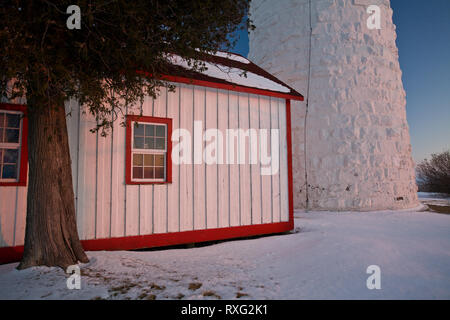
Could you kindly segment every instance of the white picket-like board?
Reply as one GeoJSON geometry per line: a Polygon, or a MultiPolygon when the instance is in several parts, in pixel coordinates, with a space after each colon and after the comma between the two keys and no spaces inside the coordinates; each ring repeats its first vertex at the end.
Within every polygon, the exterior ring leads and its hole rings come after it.
{"type": "MultiPolygon", "coordinates": [[[[193,230],[193,187],[194,189],[193,180],[193,157],[191,153],[190,158],[190,164],[182,164],[180,167],[180,177],[179,175],[180,183],[180,231],[193,230]]],[[[192,145],[193,119],[193,86],[189,85],[180,85],[181,94],[180,98],[181,102],[180,111],[180,127],[187,130],[191,133],[191,147],[192,145]]]]}
{"type": "Polygon", "coordinates": [[[206,227],[206,201],[205,194],[206,196],[205,181],[206,167],[203,158],[204,143],[203,139],[203,135],[205,127],[205,101],[206,95],[204,87],[194,86],[194,121],[201,123],[201,127],[197,130],[193,130],[192,134],[194,142],[193,146],[194,168],[193,182],[194,208],[194,230],[205,229],[206,227]]]}
{"type": "MultiPolygon", "coordinates": [[[[167,194],[168,200],[167,206],[168,218],[168,232],[178,232],[180,229],[179,218],[180,220],[180,204],[179,199],[180,183],[179,174],[180,166],[172,161],[172,182],[168,186],[167,194]]],[[[173,132],[179,128],[180,114],[180,91],[178,87],[177,87],[174,92],[169,91],[167,94],[167,116],[172,119],[173,132]]],[[[172,142],[173,146],[179,142],[172,142]]]]}
{"type": "Polygon", "coordinates": [[[96,124],[95,118],[87,111],[83,113],[81,109],[80,120],[80,130],[78,163],[78,187],[77,210],[77,222],[80,239],[95,239],[96,227],[96,183],[97,177],[96,172],[97,150],[97,134],[90,131],[91,129],[95,128],[96,124]]]}
{"type": "MultiPolygon", "coordinates": [[[[126,207],[125,230],[125,235],[128,236],[139,235],[140,229],[140,185],[126,185],[126,207]]],[[[127,114],[132,114],[139,115],[141,111],[141,103],[132,106],[128,106],[127,114]]]]}
{"type": "Polygon", "coordinates": [[[126,204],[125,235],[130,236],[139,235],[140,222],[139,218],[140,202],[140,198],[139,185],[126,185],[126,204]]]}
{"type": "Polygon", "coordinates": [[[70,157],[71,157],[72,173],[72,178],[74,197],[74,201],[75,211],[78,217],[77,209],[78,203],[78,195],[79,197],[78,188],[79,178],[78,174],[79,164],[80,163],[79,158],[80,120],[80,107],[77,101],[73,99],[71,99],[65,103],[66,121],[68,137],[70,157]]]}
{"type": "MultiPolygon", "coordinates": [[[[271,160],[272,168],[272,215],[272,222],[280,222],[280,194],[279,183],[280,185],[279,176],[279,165],[280,159],[279,155],[280,147],[280,136],[278,131],[278,137],[277,144],[273,146],[274,149],[277,148],[277,152],[272,152],[273,155],[271,160]]],[[[278,117],[279,111],[279,99],[271,98],[271,129],[279,129],[279,121],[278,117]]]]}
{"type": "Polygon", "coordinates": [[[78,103],[75,100],[71,99],[65,103],[66,119],[70,153],[72,166],[72,178],[75,197],[75,202],[77,197],[78,169],[78,154],[79,142],[80,108],[78,103]]]}
{"type": "MultiPolygon", "coordinates": [[[[218,173],[218,221],[219,227],[227,227],[230,225],[229,218],[230,209],[229,184],[229,171],[230,167],[226,164],[227,162],[227,154],[222,152],[222,164],[219,164],[218,173]]],[[[218,90],[218,106],[217,110],[218,114],[218,126],[219,130],[223,135],[223,140],[224,147],[226,144],[225,135],[229,120],[228,117],[229,113],[228,108],[228,91],[218,90]]]]}
{"type": "Polygon", "coordinates": [[[249,129],[249,94],[239,94],[239,128],[241,128],[239,141],[244,143],[244,145],[239,144],[239,155],[244,161],[244,163],[239,165],[240,199],[240,225],[249,225],[252,223],[251,188],[250,163],[250,156],[252,149],[252,145],[250,145],[256,141],[251,142],[251,132],[249,129]],[[244,150],[244,155],[240,154],[244,150]],[[244,136],[248,133],[248,137],[244,136]]]}
{"type": "MultiPolygon", "coordinates": [[[[154,189],[153,185],[139,185],[139,234],[142,235],[148,234],[152,234],[154,230],[154,210],[153,205],[154,193],[154,189]]],[[[145,97],[142,103],[142,116],[153,116],[154,111],[156,103],[152,97],[145,97]]]]}
{"type": "MultiPolygon", "coordinates": [[[[260,153],[262,157],[266,157],[270,156],[271,149],[270,148],[270,139],[271,117],[270,98],[266,97],[260,97],[260,128],[267,130],[265,134],[266,138],[267,146],[262,147],[260,153]]],[[[268,223],[272,222],[272,197],[270,196],[272,193],[272,175],[261,175],[262,197],[262,215],[263,223],[268,223]]],[[[261,167],[265,167],[266,168],[270,166],[270,164],[265,164],[261,163],[261,167]]],[[[260,137],[260,144],[262,144],[261,137],[260,137]]],[[[260,135],[263,134],[262,131],[260,135]]]]}
{"type": "MultiPolygon", "coordinates": [[[[167,184],[153,184],[153,204],[154,226],[154,233],[167,233],[167,184]]],[[[156,99],[154,105],[154,111],[153,116],[157,117],[166,118],[167,116],[167,88],[163,87],[160,91],[159,95],[156,99]]]]}
{"type": "Polygon", "coordinates": [[[96,212],[97,216],[96,221],[96,238],[106,238],[110,237],[111,201],[111,158],[112,138],[110,134],[105,137],[103,137],[98,133],[97,138],[98,149],[97,154],[97,187],[96,212]]]}
{"type": "Polygon", "coordinates": [[[14,231],[16,211],[17,191],[18,187],[1,187],[0,202],[0,246],[14,246],[14,231]]]}
{"type": "MultiPolygon", "coordinates": [[[[218,173],[219,166],[217,163],[214,165],[212,164],[206,165],[206,186],[205,188],[207,228],[218,228],[218,173]]],[[[218,120],[217,115],[218,109],[217,90],[208,88],[206,91],[206,102],[205,113],[206,111],[205,119],[206,117],[205,129],[218,129],[218,120]]],[[[216,154],[220,151],[223,156],[223,153],[217,146],[217,141],[208,141],[212,144],[216,143],[216,154]]]]}
{"type": "Polygon", "coordinates": [[[258,133],[257,141],[253,142],[257,144],[257,159],[256,164],[252,164],[250,169],[251,171],[251,181],[252,191],[251,195],[252,211],[252,224],[260,224],[262,221],[262,213],[261,180],[259,156],[259,152],[260,148],[259,143],[260,136],[259,135],[260,120],[259,107],[259,97],[255,95],[250,95],[249,100],[249,107],[250,127],[256,129],[258,133]]]}
{"type": "Polygon", "coordinates": [[[27,199],[27,187],[17,187],[17,198],[15,214],[15,227],[14,246],[24,245],[25,233],[26,221],[27,199]]]}
{"type": "MultiPolygon", "coordinates": [[[[239,139],[234,137],[230,134],[228,138],[229,143],[226,152],[229,153],[230,161],[229,167],[230,169],[230,226],[239,226],[241,223],[240,200],[240,180],[239,150],[239,139]],[[234,146],[234,153],[232,150],[234,146]]],[[[239,104],[238,95],[230,92],[229,97],[229,129],[239,129],[239,104]]]]}
{"type": "Polygon", "coordinates": [[[284,222],[288,221],[289,217],[289,211],[288,188],[288,174],[287,147],[286,108],[285,100],[279,100],[279,117],[280,139],[280,202],[281,210],[280,219],[284,222]]]}
{"type": "Polygon", "coordinates": [[[119,113],[116,120],[113,125],[111,133],[113,143],[112,150],[112,165],[111,188],[111,237],[121,237],[125,236],[125,223],[126,217],[125,213],[126,209],[125,199],[126,197],[125,174],[125,162],[126,128],[120,124],[126,121],[120,113],[119,113]]]}

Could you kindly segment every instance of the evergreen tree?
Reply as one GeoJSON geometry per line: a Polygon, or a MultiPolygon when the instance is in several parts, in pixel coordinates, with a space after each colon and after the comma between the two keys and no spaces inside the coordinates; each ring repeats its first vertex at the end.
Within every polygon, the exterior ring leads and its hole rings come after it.
{"type": "Polygon", "coordinates": [[[172,53],[183,57],[192,63],[193,71],[203,67],[197,61],[204,53],[230,49],[236,40],[231,36],[236,30],[246,28],[252,24],[246,16],[250,0],[202,0],[190,1],[168,0],[119,0],[77,1],[81,18],[78,30],[76,11],[67,10],[74,1],[61,1],[3,0],[0,4],[0,88],[2,96],[11,99],[18,96],[26,96],[29,127],[29,171],[25,244],[23,258],[18,269],[39,265],[67,267],[80,261],[87,262],[88,258],[84,252],[77,233],[70,159],[64,102],[71,98],[77,99],[89,113],[95,116],[98,124],[95,129],[106,135],[111,123],[123,115],[125,106],[138,102],[146,95],[157,96],[159,86],[164,85],[158,78],[167,68],[167,54],[172,53]]]}

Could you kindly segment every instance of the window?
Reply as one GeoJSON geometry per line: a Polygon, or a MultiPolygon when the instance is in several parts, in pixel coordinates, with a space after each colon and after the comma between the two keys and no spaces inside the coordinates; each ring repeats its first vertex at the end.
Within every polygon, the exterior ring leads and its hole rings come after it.
{"type": "Polygon", "coordinates": [[[171,182],[171,141],[172,119],[127,115],[127,169],[126,176],[127,184],[167,183],[171,182]]]}
{"type": "Polygon", "coordinates": [[[26,107],[22,105],[4,104],[0,104],[0,186],[26,186],[27,170],[27,159],[28,155],[27,150],[27,120],[24,116],[26,107]]]}

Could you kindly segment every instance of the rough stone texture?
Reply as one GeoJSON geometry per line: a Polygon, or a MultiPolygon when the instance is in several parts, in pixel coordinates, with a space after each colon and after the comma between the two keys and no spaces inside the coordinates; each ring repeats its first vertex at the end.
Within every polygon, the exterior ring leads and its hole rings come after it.
{"type": "Polygon", "coordinates": [[[368,30],[366,22],[368,17],[366,0],[311,0],[311,9],[308,0],[252,0],[250,16],[257,28],[250,35],[250,48],[249,59],[289,84],[305,96],[305,102],[293,103],[292,110],[294,190],[294,203],[296,208],[306,208],[306,185],[308,185],[308,208],[328,210],[373,210],[415,207],[418,203],[408,127],[406,119],[406,98],[402,83],[396,43],[396,34],[389,0],[378,0],[370,2],[381,7],[381,30],[368,30]],[[310,40],[311,44],[310,97],[305,131],[305,113],[307,96],[310,40]]]}

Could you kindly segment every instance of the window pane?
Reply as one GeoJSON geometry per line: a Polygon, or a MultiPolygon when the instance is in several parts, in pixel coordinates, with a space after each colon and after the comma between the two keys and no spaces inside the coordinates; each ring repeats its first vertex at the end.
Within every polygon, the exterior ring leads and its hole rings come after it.
{"type": "Polygon", "coordinates": [[[154,136],[154,132],[155,128],[154,127],[156,126],[152,125],[145,125],[145,135],[148,136],[154,136]]]}
{"type": "Polygon", "coordinates": [[[141,154],[133,154],[133,166],[142,166],[143,164],[143,155],[141,154]]]}
{"type": "Polygon", "coordinates": [[[143,168],[141,167],[133,167],[133,178],[138,179],[142,179],[143,177],[143,168]]]}
{"type": "Polygon", "coordinates": [[[147,149],[154,149],[154,138],[145,138],[145,144],[144,148],[147,149]]]}
{"type": "Polygon", "coordinates": [[[18,150],[14,149],[4,149],[4,152],[3,163],[14,164],[16,164],[18,159],[18,150]]]}
{"type": "Polygon", "coordinates": [[[141,124],[135,123],[134,128],[134,136],[144,136],[144,129],[145,125],[141,124]]]}
{"type": "Polygon", "coordinates": [[[155,155],[155,166],[164,166],[164,155],[155,155]]]}
{"type": "Polygon", "coordinates": [[[134,140],[134,148],[140,149],[144,149],[144,138],[142,137],[135,137],[134,140]]]}
{"type": "Polygon", "coordinates": [[[163,138],[155,138],[155,144],[154,148],[156,149],[163,150],[165,149],[165,139],[163,138]]]}
{"type": "Polygon", "coordinates": [[[10,128],[20,128],[20,115],[18,114],[7,114],[7,127],[10,128]]]}
{"type": "Polygon", "coordinates": [[[6,115],[5,113],[0,113],[0,129],[4,127],[5,127],[5,123],[6,115]]]}
{"type": "Polygon", "coordinates": [[[15,165],[3,165],[2,176],[3,179],[16,179],[17,177],[17,166],[15,165]]]}
{"type": "Polygon", "coordinates": [[[164,168],[156,167],[155,170],[155,179],[164,179],[164,168]]]}
{"type": "Polygon", "coordinates": [[[7,143],[19,143],[19,129],[6,129],[6,134],[5,139],[7,143]]]}
{"type": "Polygon", "coordinates": [[[4,142],[3,137],[4,139],[4,129],[0,127],[0,142],[4,142]]]}
{"type": "Polygon", "coordinates": [[[144,166],[153,166],[154,164],[154,155],[150,154],[145,154],[144,157],[144,166]]]}
{"type": "Polygon", "coordinates": [[[0,149],[0,166],[3,162],[3,155],[4,149],[0,149]]]}
{"type": "Polygon", "coordinates": [[[165,126],[156,126],[156,136],[161,137],[165,137],[165,126]]]}
{"type": "Polygon", "coordinates": [[[144,167],[144,178],[147,179],[153,179],[154,177],[154,168],[152,167],[144,167]]]}

